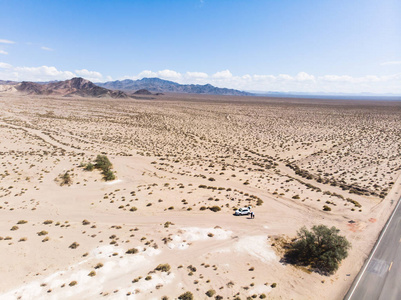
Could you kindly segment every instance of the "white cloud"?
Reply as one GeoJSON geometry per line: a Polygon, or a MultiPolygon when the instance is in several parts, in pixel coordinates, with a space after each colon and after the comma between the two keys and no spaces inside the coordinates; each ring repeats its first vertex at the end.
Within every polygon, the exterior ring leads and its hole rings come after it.
{"type": "Polygon", "coordinates": [[[295,79],[301,81],[315,81],[315,76],[308,74],[305,72],[300,72],[296,75],[295,79]]]}
{"type": "Polygon", "coordinates": [[[86,69],[81,69],[83,70],[75,70],[75,73],[79,76],[91,81],[98,82],[103,80],[103,77],[101,73],[94,71],[90,71],[86,69]]]}
{"type": "Polygon", "coordinates": [[[0,39],[0,43],[7,44],[14,44],[15,42],[10,40],[2,39],[0,39]]]}
{"type": "Polygon", "coordinates": [[[199,72],[186,72],[185,75],[188,78],[193,78],[198,79],[203,78],[201,79],[205,78],[208,78],[208,74],[207,73],[199,72]]]}
{"type": "Polygon", "coordinates": [[[7,69],[12,68],[12,65],[7,63],[1,62],[0,63],[0,68],[7,69]]]}
{"type": "Polygon", "coordinates": [[[175,71],[166,69],[166,70],[159,71],[157,72],[157,76],[164,79],[177,80],[179,80],[182,76],[181,74],[175,71]]]}
{"type": "Polygon", "coordinates": [[[16,67],[12,69],[13,80],[23,80],[38,81],[59,80],[64,80],[69,79],[75,76],[74,72],[66,71],[61,71],[52,66],[43,66],[39,67],[16,67]]]}
{"type": "Polygon", "coordinates": [[[232,73],[228,70],[223,70],[225,71],[221,71],[216,73],[212,75],[213,78],[220,79],[226,79],[231,78],[233,77],[232,73]]]}
{"type": "Polygon", "coordinates": [[[383,65],[401,65],[401,61],[386,61],[388,62],[384,62],[379,65],[385,66],[383,65]]]}
{"type": "Polygon", "coordinates": [[[135,79],[140,78],[148,78],[157,77],[157,73],[153,72],[149,70],[145,70],[140,73],[139,73],[137,77],[135,77],[135,79]]]}
{"type": "Polygon", "coordinates": [[[7,63],[0,62],[0,79],[4,80],[27,81],[41,81],[64,80],[71,79],[71,78],[79,76],[89,80],[98,82],[101,81],[105,81],[101,73],[94,71],[90,71],[86,69],[74,71],[76,72],[59,70],[53,66],[27,67],[15,67],[7,63]]]}
{"type": "Polygon", "coordinates": [[[42,46],[41,49],[47,51],[54,51],[54,49],[48,47],[42,46]]]}
{"type": "Polygon", "coordinates": [[[0,50],[0,54],[8,55],[7,54],[9,53],[3,50],[0,50]]]}

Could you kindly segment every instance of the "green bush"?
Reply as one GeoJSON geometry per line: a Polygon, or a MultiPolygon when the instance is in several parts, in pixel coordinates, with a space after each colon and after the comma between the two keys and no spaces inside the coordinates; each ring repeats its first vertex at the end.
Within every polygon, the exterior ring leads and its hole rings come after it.
{"type": "Polygon", "coordinates": [[[348,256],[348,250],[351,246],[351,245],[344,236],[339,236],[339,230],[334,226],[330,228],[324,225],[312,226],[311,232],[305,228],[307,227],[302,227],[298,232],[298,238],[291,246],[286,255],[287,260],[292,263],[300,265],[309,266],[324,274],[332,274],[337,270],[342,260],[348,256]]]}
{"type": "Polygon", "coordinates": [[[110,170],[105,171],[103,172],[104,178],[106,181],[110,181],[115,180],[116,177],[115,176],[114,172],[110,170]]]}
{"type": "Polygon", "coordinates": [[[110,161],[107,157],[106,155],[97,155],[97,156],[95,160],[95,168],[103,170],[103,171],[108,170],[113,167],[110,161]]]}
{"type": "MultiPolygon", "coordinates": [[[[98,155],[95,160],[95,165],[93,166],[97,169],[103,170],[102,171],[103,176],[104,174],[104,179],[107,181],[115,180],[115,175],[113,171],[111,171],[112,165],[110,161],[107,157],[106,155],[98,155]]],[[[88,163],[88,165],[87,168],[89,165],[88,163]]]]}
{"type": "Polygon", "coordinates": [[[84,170],[89,171],[93,171],[95,167],[96,166],[91,163],[89,163],[85,166],[84,170]]]}

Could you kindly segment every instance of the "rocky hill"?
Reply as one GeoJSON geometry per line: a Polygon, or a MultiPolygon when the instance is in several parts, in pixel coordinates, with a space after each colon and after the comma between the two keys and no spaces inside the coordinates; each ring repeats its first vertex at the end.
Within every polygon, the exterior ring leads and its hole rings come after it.
{"type": "Polygon", "coordinates": [[[110,89],[114,90],[131,91],[135,91],[145,89],[154,93],[165,93],[163,92],[182,93],[208,94],[217,95],[235,95],[244,96],[253,95],[250,93],[233,89],[221,88],[216,87],[209,84],[201,85],[196,85],[192,84],[184,85],[178,83],[157,78],[144,78],[139,80],[132,80],[128,79],[120,81],[119,80],[102,83],[97,83],[99,86],[110,89]]]}
{"type": "Polygon", "coordinates": [[[0,80],[0,85],[15,85],[19,83],[15,81],[5,80],[7,81],[3,80],[0,80]]]}
{"type": "Polygon", "coordinates": [[[72,79],[63,81],[53,82],[42,84],[31,82],[21,82],[20,84],[16,85],[16,89],[21,92],[28,94],[39,95],[52,95],[71,96],[94,97],[128,98],[129,96],[125,93],[121,91],[117,91],[111,90],[98,86],[91,82],[82,78],[72,78],[72,79]]]}
{"type": "Polygon", "coordinates": [[[141,90],[137,90],[137,91],[133,93],[136,95],[151,95],[153,94],[149,91],[145,89],[139,89],[141,90]]]}

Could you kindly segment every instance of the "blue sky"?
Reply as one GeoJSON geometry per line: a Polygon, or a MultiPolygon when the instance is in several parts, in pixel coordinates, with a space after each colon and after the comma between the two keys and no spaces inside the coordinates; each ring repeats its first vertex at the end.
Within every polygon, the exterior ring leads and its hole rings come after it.
{"type": "Polygon", "coordinates": [[[153,76],[183,83],[209,83],[219,86],[249,90],[269,91],[401,93],[401,1],[395,0],[245,0],[200,0],[86,1],[0,1],[0,79],[25,80],[53,80],[81,76],[96,82],[128,78],[134,79],[153,76]]]}

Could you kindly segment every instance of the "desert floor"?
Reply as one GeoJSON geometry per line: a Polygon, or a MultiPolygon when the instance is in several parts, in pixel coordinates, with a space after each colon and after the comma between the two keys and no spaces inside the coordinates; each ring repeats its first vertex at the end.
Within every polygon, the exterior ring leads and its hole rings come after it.
{"type": "Polygon", "coordinates": [[[145,100],[126,100],[25,96],[8,91],[0,93],[0,281],[0,299],[161,299],[164,295],[173,300],[186,291],[192,292],[196,299],[210,299],[205,293],[212,289],[225,299],[254,297],[272,299],[342,299],[369,253],[400,195],[401,179],[401,102],[376,102],[181,95],[167,95],[145,100]],[[294,238],[302,226],[319,225],[337,226],[352,244],[352,248],[336,273],[328,276],[283,263],[281,241],[294,238]],[[84,166],[94,160],[98,154],[106,154],[118,179],[106,183],[99,170],[85,171],[84,166]],[[255,218],[233,216],[233,209],[250,205],[254,208],[255,218]],[[60,177],[68,171],[71,184],[61,185],[60,177]],[[156,269],[159,264],[168,264],[171,268],[167,273],[156,269]],[[213,206],[222,209],[214,213],[213,206]]]}

